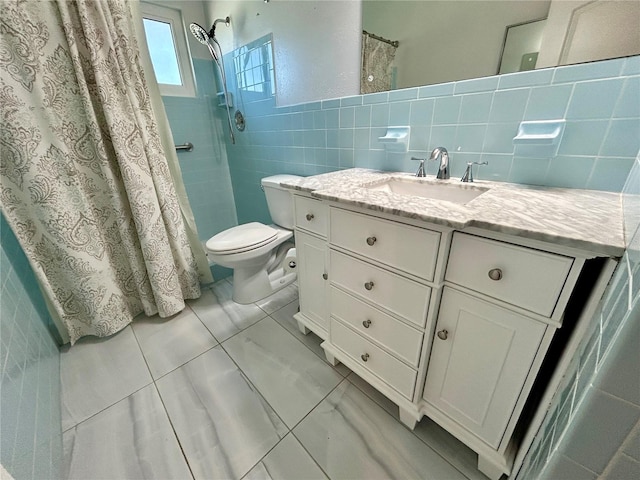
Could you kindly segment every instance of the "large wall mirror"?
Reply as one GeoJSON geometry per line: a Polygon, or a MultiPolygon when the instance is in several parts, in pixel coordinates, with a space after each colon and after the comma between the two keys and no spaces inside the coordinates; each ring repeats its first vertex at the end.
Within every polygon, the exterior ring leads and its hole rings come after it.
{"type": "Polygon", "coordinates": [[[361,84],[361,93],[418,86],[488,76],[503,73],[613,58],[640,54],[640,0],[468,0],[417,1],[395,0],[362,0],[362,29],[372,35],[363,35],[363,50],[361,84]],[[397,50],[388,42],[398,42],[397,50]]]}

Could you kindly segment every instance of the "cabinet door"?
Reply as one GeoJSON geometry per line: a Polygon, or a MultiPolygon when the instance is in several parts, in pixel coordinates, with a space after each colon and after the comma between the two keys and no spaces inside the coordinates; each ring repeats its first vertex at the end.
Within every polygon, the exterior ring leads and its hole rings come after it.
{"type": "Polygon", "coordinates": [[[497,449],[517,401],[545,331],[547,325],[447,287],[444,291],[436,328],[424,392],[425,400],[493,447],[497,449]]]}
{"type": "Polygon", "coordinates": [[[298,265],[298,280],[300,309],[301,313],[327,331],[329,314],[327,298],[328,296],[327,245],[326,241],[296,230],[296,253],[298,265]]]}

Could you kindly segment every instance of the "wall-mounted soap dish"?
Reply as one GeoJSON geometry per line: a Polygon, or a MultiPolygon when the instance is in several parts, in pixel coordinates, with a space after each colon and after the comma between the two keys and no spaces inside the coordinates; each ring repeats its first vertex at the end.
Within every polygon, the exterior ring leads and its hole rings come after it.
{"type": "Polygon", "coordinates": [[[392,126],[387,128],[386,136],[378,137],[378,141],[384,144],[387,151],[398,153],[406,153],[408,150],[410,130],[410,126],[392,126]]]}
{"type": "Polygon", "coordinates": [[[513,139],[513,143],[515,147],[514,154],[518,156],[533,157],[548,157],[555,156],[562,138],[565,126],[565,119],[560,120],[526,121],[520,123],[517,134],[513,139]]]}

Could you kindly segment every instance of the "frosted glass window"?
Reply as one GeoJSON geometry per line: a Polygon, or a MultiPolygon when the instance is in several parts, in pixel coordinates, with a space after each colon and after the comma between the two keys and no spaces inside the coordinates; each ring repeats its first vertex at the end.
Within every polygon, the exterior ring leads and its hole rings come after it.
{"type": "Polygon", "coordinates": [[[171,24],[146,18],[143,20],[147,42],[157,81],[162,84],[175,85],[182,85],[176,50],[174,43],[174,36],[170,25],[171,24]]]}
{"type": "Polygon", "coordinates": [[[160,92],[164,96],[172,96],[195,97],[196,95],[193,67],[187,44],[186,33],[181,11],[175,8],[171,8],[144,2],[140,2],[146,42],[160,92]]]}

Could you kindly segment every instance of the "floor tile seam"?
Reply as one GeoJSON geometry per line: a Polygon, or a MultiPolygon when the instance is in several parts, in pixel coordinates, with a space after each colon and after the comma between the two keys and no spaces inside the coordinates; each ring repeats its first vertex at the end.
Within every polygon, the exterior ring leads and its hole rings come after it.
{"type": "MultiPolygon", "coordinates": [[[[264,315],[260,317],[257,321],[239,330],[229,337],[224,339],[225,340],[220,341],[206,324],[200,317],[196,311],[192,309],[198,319],[204,325],[207,330],[219,344],[221,344],[241,332],[254,325],[265,318],[269,316],[269,314],[265,313],[257,304],[251,304],[259,308],[259,310],[263,312],[264,315]]],[[[232,301],[230,298],[228,301],[232,301]]]]}
{"type": "Polygon", "coordinates": [[[293,436],[303,449],[309,456],[312,460],[324,474],[326,478],[330,480],[331,478],[328,473],[318,462],[316,459],[306,447],[302,442],[295,434],[292,430],[291,435],[293,436]]]}
{"type": "Polygon", "coordinates": [[[133,333],[141,353],[153,382],[162,378],[172,372],[185,365],[194,359],[214,348],[220,344],[213,334],[207,329],[207,330],[218,344],[211,346],[204,351],[192,358],[188,360],[166,372],[156,378],[151,370],[149,363],[147,360],[146,356],[134,329],[132,328],[133,333]]]}
{"type": "MultiPolygon", "coordinates": [[[[256,392],[269,407],[286,428],[287,432],[283,437],[278,440],[274,446],[267,451],[257,462],[250,467],[240,479],[243,480],[259,463],[263,461],[266,456],[282,442],[289,434],[293,434],[292,429],[285,422],[280,415],[263,394],[260,390],[251,380],[245,371],[240,366],[221,343],[220,346],[241,373],[244,378],[252,388],[252,390],[256,392]]],[[[265,320],[261,318],[256,324],[260,321],[265,320]]],[[[312,408],[312,410],[317,406],[317,405],[312,408]]]]}
{"type": "Polygon", "coordinates": [[[219,345],[220,344],[223,343],[219,341],[219,340],[213,333],[210,329],[204,322],[200,317],[194,309],[194,313],[200,322],[206,329],[207,331],[219,345]]]}
{"type": "Polygon", "coordinates": [[[295,428],[296,428],[325,400],[326,400],[328,396],[332,394],[339,386],[343,384],[346,379],[346,378],[343,377],[338,383],[335,387],[334,387],[324,396],[317,402],[313,408],[311,408],[309,412],[294,425],[291,429],[292,433],[295,428]]]}
{"type": "Polygon", "coordinates": [[[144,385],[130,393],[122,397],[110,404],[79,422],[68,428],[62,431],[63,435],[73,429],[77,427],[91,419],[107,410],[112,407],[135,394],[154,383],[153,378],[152,381],[144,385]]]}
{"type": "Polygon", "coordinates": [[[153,382],[155,381],[153,374],[151,371],[149,363],[147,360],[135,330],[133,327],[133,324],[131,324],[131,330],[139,350],[145,364],[147,368],[147,370],[153,382]]]}
{"type": "MultiPolygon", "coordinates": [[[[292,336],[295,340],[299,342],[305,347],[313,354],[322,361],[323,365],[325,365],[335,372],[341,377],[336,386],[331,389],[331,391],[337,387],[347,376],[341,374],[336,368],[327,363],[323,357],[317,354],[303,342],[289,331],[274,318],[269,315],[262,319],[261,319],[245,329],[245,330],[254,326],[268,318],[270,319],[283,330],[288,334],[292,336]]],[[[247,377],[247,373],[236,363],[238,367],[243,373],[247,377]]],[[[231,338],[235,337],[239,332],[225,341],[225,342],[231,338]]],[[[325,395],[320,401],[324,400],[327,396],[325,395]]],[[[230,353],[225,350],[230,357],[232,357],[230,353]]],[[[311,410],[317,406],[316,404],[311,410]]]]}
{"type": "Polygon", "coordinates": [[[307,448],[300,438],[296,436],[294,431],[313,411],[319,407],[321,403],[325,401],[329,395],[330,395],[341,385],[347,380],[345,376],[343,379],[322,398],[302,419],[291,428],[290,432],[314,462],[320,469],[328,479],[332,479],[327,472],[326,472],[307,448]]]}
{"type": "Polygon", "coordinates": [[[179,447],[183,458],[191,475],[192,479],[196,479],[194,474],[188,458],[184,450],[184,448],[175,428],[174,424],[168,411],[165,402],[155,381],[154,380],[153,384],[163,408],[163,410],[171,427],[174,437],[179,447]]]}
{"type": "MultiPolygon", "coordinates": [[[[344,375],[338,371],[335,367],[326,362],[326,358],[321,355],[317,353],[312,349],[304,342],[299,338],[297,337],[286,328],[275,318],[270,315],[268,316],[273,320],[279,325],[289,334],[297,341],[299,342],[304,346],[316,356],[329,366],[340,375],[343,379],[348,377],[352,373],[351,370],[348,374],[344,375]]],[[[294,302],[289,302],[292,303],[294,302]]]]}
{"type": "Polygon", "coordinates": [[[345,378],[350,384],[356,388],[368,398],[376,405],[399,424],[409,431],[415,438],[425,445],[462,475],[469,480],[472,480],[463,472],[455,465],[446,458],[432,445],[416,434],[415,431],[410,429],[399,420],[399,418],[394,417],[388,410],[383,407],[370,395],[366,391],[362,389],[355,383],[349,379],[350,375],[345,378]]]}
{"type": "Polygon", "coordinates": [[[165,373],[157,378],[153,378],[153,383],[155,383],[160,380],[164,378],[168,375],[185,366],[192,361],[195,360],[203,355],[207,353],[211,350],[222,345],[218,344],[211,346],[205,350],[189,360],[178,366],[165,373]]]}
{"type": "Polygon", "coordinates": [[[257,320],[253,323],[239,330],[229,337],[224,339],[223,341],[218,343],[221,345],[239,334],[252,327],[256,325],[267,318],[269,318],[269,315],[266,315],[257,320]]]}
{"type": "MultiPolygon", "coordinates": [[[[249,384],[253,391],[255,391],[269,407],[286,428],[291,433],[291,429],[286,423],[260,390],[251,380],[247,374],[240,366],[226,349],[225,349],[223,344],[220,344],[220,346],[225,353],[233,363],[242,375],[246,382],[249,384]]],[[[278,443],[287,435],[285,434],[277,443],[278,443]]]]}
{"type": "MultiPolygon", "coordinates": [[[[253,302],[254,306],[255,305],[263,311],[269,316],[279,311],[288,306],[292,303],[299,300],[298,294],[296,292],[296,298],[293,300],[274,310],[270,312],[269,312],[258,303],[265,299],[262,299],[257,302],[253,302]]],[[[277,295],[277,291],[276,293],[271,295],[277,295]]],[[[291,285],[285,287],[285,289],[287,288],[291,285]]],[[[284,289],[282,290],[279,291],[284,291],[284,289]]],[[[270,297],[266,297],[264,298],[268,298],[270,297]]]]}
{"type": "Polygon", "coordinates": [[[267,457],[286,437],[294,434],[290,431],[283,437],[272,447],[253,465],[251,467],[241,478],[240,476],[240,480],[244,480],[251,471],[267,457]]]}

